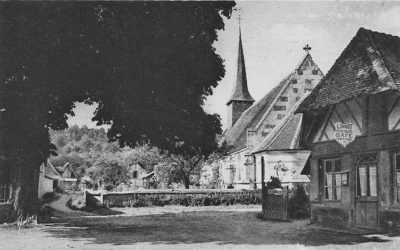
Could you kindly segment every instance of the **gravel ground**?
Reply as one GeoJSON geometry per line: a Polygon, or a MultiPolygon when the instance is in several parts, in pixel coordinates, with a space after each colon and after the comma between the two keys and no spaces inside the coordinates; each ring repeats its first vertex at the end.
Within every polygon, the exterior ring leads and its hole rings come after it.
{"type": "Polygon", "coordinates": [[[41,225],[36,227],[23,229],[4,227],[0,228],[0,249],[315,249],[400,249],[400,237],[389,237],[382,235],[358,236],[316,230],[309,226],[308,220],[301,220],[290,222],[274,222],[261,220],[256,217],[260,210],[260,206],[240,206],[198,207],[167,206],[165,207],[117,209],[125,213],[121,215],[101,216],[91,215],[87,213],[72,213],[64,216],[64,222],[41,225]]]}

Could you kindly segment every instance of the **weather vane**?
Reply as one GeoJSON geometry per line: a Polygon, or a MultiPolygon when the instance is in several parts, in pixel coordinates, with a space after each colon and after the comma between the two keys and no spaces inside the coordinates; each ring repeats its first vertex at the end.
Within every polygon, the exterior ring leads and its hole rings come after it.
{"type": "Polygon", "coordinates": [[[237,18],[239,21],[239,28],[240,26],[242,17],[241,19],[241,7],[238,7],[234,9],[238,11],[238,18],[237,18]]]}
{"type": "Polygon", "coordinates": [[[303,49],[304,50],[308,53],[309,53],[309,52],[312,48],[308,45],[310,44],[306,44],[305,48],[304,46],[303,49]]]}

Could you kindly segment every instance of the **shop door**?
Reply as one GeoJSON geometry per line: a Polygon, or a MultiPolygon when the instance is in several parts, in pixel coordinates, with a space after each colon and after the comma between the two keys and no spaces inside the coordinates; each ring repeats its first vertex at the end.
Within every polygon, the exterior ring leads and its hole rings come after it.
{"type": "Polygon", "coordinates": [[[356,167],[356,184],[355,207],[355,226],[365,228],[376,228],[378,221],[378,209],[377,186],[377,170],[376,157],[363,157],[361,156],[358,160],[356,167]]]}

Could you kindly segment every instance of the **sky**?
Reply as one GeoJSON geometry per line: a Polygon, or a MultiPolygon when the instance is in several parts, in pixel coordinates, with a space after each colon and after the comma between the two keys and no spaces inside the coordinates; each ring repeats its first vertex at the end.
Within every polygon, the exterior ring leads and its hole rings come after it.
{"type": "MultiPolygon", "coordinates": [[[[227,110],[226,104],[231,94],[235,82],[238,47],[239,24],[238,13],[241,17],[241,29],[249,92],[257,102],[274,87],[287,75],[292,72],[305,54],[303,47],[308,43],[311,47],[310,55],[325,75],[360,27],[390,34],[400,36],[400,2],[391,2],[375,1],[371,2],[359,1],[352,2],[346,1],[283,1],[236,1],[238,10],[234,11],[231,18],[225,20],[225,29],[218,32],[218,40],[214,44],[216,51],[224,61],[226,74],[215,89],[213,95],[208,97],[203,108],[209,113],[216,113],[220,115],[224,130],[226,128],[227,110]]],[[[90,127],[95,127],[95,123],[90,121],[96,106],[89,106],[79,103],[74,110],[76,116],[68,118],[68,124],[86,125],[90,127]]]]}

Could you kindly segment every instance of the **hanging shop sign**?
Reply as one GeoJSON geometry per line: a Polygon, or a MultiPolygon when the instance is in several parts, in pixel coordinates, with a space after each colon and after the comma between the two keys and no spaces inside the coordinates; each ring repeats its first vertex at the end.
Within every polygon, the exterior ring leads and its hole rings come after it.
{"type": "Polygon", "coordinates": [[[335,136],[335,140],[339,143],[344,147],[345,147],[349,144],[354,141],[353,124],[351,123],[345,123],[347,124],[339,123],[335,123],[335,133],[334,131],[335,136]]]}

